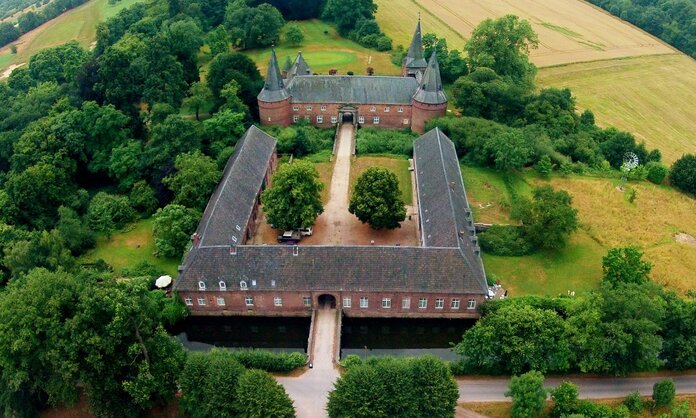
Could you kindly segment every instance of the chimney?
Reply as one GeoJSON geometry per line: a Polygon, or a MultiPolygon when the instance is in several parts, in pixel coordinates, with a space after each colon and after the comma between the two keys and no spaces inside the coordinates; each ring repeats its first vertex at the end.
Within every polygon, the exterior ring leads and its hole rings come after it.
{"type": "Polygon", "coordinates": [[[200,243],[201,240],[199,235],[198,235],[196,231],[191,237],[192,244],[194,248],[195,248],[199,247],[200,243]]]}
{"type": "Polygon", "coordinates": [[[237,247],[236,245],[232,245],[229,247],[229,251],[230,255],[236,255],[237,253],[237,247]]]}

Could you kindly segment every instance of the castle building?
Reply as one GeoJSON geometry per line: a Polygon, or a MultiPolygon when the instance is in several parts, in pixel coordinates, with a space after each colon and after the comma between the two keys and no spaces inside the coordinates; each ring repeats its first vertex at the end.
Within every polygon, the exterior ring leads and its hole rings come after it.
{"type": "Polygon", "coordinates": [[[272,50],[264,87],[257,97],[261,123],[265,125],[279,125],[286,126],[303,119],[319,127],[330,127],[340,123],[352,123],[362,126],[396,128],[401,129],[408,128],[423,134],[427,120],[446,115],[448,99],[443,89],[437,56],[434,52],[427,62],[424,57],[420,21],[419,20],[407,54],[402,65],[402,76],[313,75],[310,66],[299,52],[292,66],[285,65],[282,74],[275,54],[272,50]]]}

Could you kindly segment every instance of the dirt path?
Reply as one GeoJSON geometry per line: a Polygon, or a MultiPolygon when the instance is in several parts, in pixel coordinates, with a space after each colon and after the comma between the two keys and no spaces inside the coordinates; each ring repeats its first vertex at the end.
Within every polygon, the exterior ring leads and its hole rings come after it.
{"type": "Polygon", "coordinates": [[[334,366],[335,340],[338,323],[336,309],[319,309],[315,318],[315,335],[313,343],[313,368],[298,377],[277,377],[278,382],[282,384],[293,401],[297,418],[324,418],[328,416],[325,410],[329,391],[333,389],[333,384],[340,375],[334,366]]]}
{"type": "Polygon", "coordinates": [[[0,80],[3,79],[7,78],[10,76],[14,69],[18,68],[26,64],[27,63],[21,63],[19,64],[13,64],[11,65],[5,70],[0,74],[0,80]]]}

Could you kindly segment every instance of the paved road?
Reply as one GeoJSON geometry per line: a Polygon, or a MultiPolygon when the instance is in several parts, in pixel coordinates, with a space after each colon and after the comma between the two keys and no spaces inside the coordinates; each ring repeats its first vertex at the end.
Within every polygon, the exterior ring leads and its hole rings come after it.
{"type": "MultiPolygon", "coordinates": [[[[568,380],[578,385],[580,390],[580,397],[589,399],[598,398],[616,398],[623,397],[632,391],[638,391],[644,395],[652,395],[652,385],[664,377],[598,378],[581,377],[579,378],[546,378],[545,386],[554,387],[564,380],[568,380]]],[[[509,384],[509,378],[499,379],[458,379],[459,387],[460,401],[482,402],[493,401],[505,401],[510,399],[504,396],[509,384]]],[[[696,393],[696,374],[687,376],[672,376],[678,393],[696,393]]]]}

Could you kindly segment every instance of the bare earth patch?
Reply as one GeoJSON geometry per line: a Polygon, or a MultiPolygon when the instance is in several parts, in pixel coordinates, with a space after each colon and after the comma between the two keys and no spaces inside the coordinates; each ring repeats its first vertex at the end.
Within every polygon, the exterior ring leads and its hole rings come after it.
{"type": "Polygon", "coordinates": [[[15,69],[20,67],[26,64],[27,63],[21,63],[19,64],[14,64],[10,65],[5,71],[4,70],[0,76],[0,79],[3,79],[8,78],[15,69]]]}
{"type": "Polygon", "coordinates": [[[696,238],[688,234],[684,233],[677,233],[674,238],[679,243],[681,243],[689,245],[696,249],[696,238]]]}

